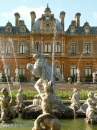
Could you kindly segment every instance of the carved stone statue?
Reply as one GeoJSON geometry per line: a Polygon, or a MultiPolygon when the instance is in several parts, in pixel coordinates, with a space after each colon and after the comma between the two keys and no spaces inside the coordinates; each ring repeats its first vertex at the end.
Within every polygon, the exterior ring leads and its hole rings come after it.
{"type": "Polygon", "coordinates": [[[1,91],[2,95],[3,94],[0,98],[1,114],[1,116],[0,121],[3,122],[7,122],[12,119],[15,118],[16,113],[15,112],[13,108],[11,107],[12,101],[11,99],[10,101],[10,98],[8,94],[8,92],[6,88],[3,88],[1,91]]]}
{"type": "Polygon", "coordinates": [[[70,77],[68,77],[68,84],[71,84],[72,82],[72,78],[70,77]]]}
{"type": "Polygon", "coordinates": [[[77,75],[80,75],[80,70],[81,69],[77,68],[77,75]]]}
{"type": "Polygon", "coordinates": [[[25,106],[24,103],[23,99],[24,101],[24,94],[23,96],[22,91],[23,90],[19,89],[17,94],[16,97],[17,105],[15,107],[16,110],[17,108],[18,112],[21,112],[25,106]]]}
{"type": "Polygon", "coordinates": [[[87,119],[86,121],[89,123],[97,123],[97,98],[94,94],[94,92],[90,91],[88,94],[88,100],[87,98],[88,107],[86,111],[86,115],[87,119]]]}
{"type": "MultiPolygon", "coordinates": [[[[29,69],[35,76],[41,78],[36,82],[35,87],[38,92],[39,94],[40,92],[40,88],[46,80],[47,81],[50,82],[48,81],[52,80],[52,65],[48,63],[47,58],[50,58],[51,60],[51,57],[40,53],[41,52],[38,52],[33,55],[33,56],[36,60],[34,65],[33,65],[30,63],[27,64],[27,69],[29,69]]],[[[55,68],[54,67],[53,73],[54,71],[53,76],[53,91],[55,91],[55,78],[57,75],[60,81],[62,79],[60,74],[57,72],[55,68]]]]}
{"type": "Polygon", "coordinates": [[[80,100],[79,102],[80,98],[80,95],[77,89],[78,88],[74,88],[73,93],[71,97],[71,101],[72,103],[70,107],[71,108],[75,110],[75,111],[79,109],[80,105],[80,100]]]}
{"type": "Polygon", "coordinates": [[[78,67],[76,71],[77,73],[77,83],[81,83],[80,80],[80,69],[78,67]]]}
{"type": "Polygon", "coordinates": [[[63,101],[52,92],[52,85],[51,80],[50,82],[46,82],[44,85],[44,93],[40,93],[39,96],[40,96],[42,100],[41,105],[43,113],[44,114],[42,114],[35,120],[33,129],[31,130],[45,130],[43,129],[48,130],[60,130],[60,121],[52,114],[52,110],[55,104],[61,104],[59,105],[63,106],[63,101]]]}
{"type": "Polygon", "coordinates": [[[96,82],[96,73],[94,71],[92,74],[93,78],[93,82],[96,82]]]}

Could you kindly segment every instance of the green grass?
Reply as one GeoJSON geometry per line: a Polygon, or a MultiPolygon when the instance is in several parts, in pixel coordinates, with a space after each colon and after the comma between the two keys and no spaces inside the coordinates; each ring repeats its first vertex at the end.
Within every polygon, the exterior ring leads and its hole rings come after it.
{"type": "MultiPolygon", "coordinates": [[[[55,94],[59,97],[65,100],[65,99],[69,99],[72,94],[72,92],[70,91],[56,91],[56,93],[55,94]]],[[[25,91],[23,92],[25,99],[29,100],[32,99],[33,99],[34,96],[38,94],[37,91],[25,91]]],[[[79,92],[80,94],[80,99],[82,100],[86,100],[88,97],[88,92],[90,91],[86,90],[86,91],[83,90],[79,92]]],[[[16,99],[16,94],[19,92],[15,90],[11,92],[13,100],[14,99],[16,99]]],[[[96,95],[97,91],[94,92],[96,95]]],[[[2,95],[1,92],[0,95],[2,95]]]]}

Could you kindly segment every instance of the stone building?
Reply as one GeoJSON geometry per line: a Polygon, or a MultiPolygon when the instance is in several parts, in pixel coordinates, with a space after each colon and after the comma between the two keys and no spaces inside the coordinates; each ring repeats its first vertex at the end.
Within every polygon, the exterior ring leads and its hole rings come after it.
{"type": "Polygon", "coordinates": [[[60,12],[59,16],[60,20],[56,19],[52,13],[51,14],[51,9],[47,6],[44,11],[44,15],[43,13],[40,18],[36,20],[36,15],[37,15],[34,11],[30,12],[31,20],[31,30],[29,30],[25,24],[24,20],[20,20],[20,15],[19,13],[15,13],[15,26],[14,26],[9,22],[4,26],[0,26],[0,51],[1,55],[0,66],[0,72],[4,73],[4,69],[9,76],[15,75],[15,69],[17,68],[19,69],[19,73],[20,75],[24,75],[28,80],[31,80],[32,74],[26,68],[27,63],[33,63],[33,65],[35,61],[33,58],[33,53],[37,50],[41,51],[41,53],[48,54],[52,55],[53,50],[54,52],[54,57],[55,65],[58,71],[61,72],[62,78],[66,80],[69,76],[73,76],[72,77],[76,76],[76,69],[79,68],[80,70],[80,74],[82,81],[85,77],[89,77],[94,72],[96,72],[97,68],[97,27],[94,27],[90,26],[88,22],[85,22],[83,26],[80,26],[80,18],[81,14],[76,12],[75,19],[76,20],[72,20],[70,25],[66,31],[65,28],[65,13],[64,11],[60,12]]]}

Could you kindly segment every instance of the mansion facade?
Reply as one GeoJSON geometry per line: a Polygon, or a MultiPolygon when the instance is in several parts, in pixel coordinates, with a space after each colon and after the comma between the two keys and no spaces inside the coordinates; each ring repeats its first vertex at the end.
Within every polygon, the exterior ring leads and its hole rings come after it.
{"type": "Polygon", "coordinates": [[[14,26],[9,22],[4,26],[0,26],[0,53],[1,57],[0,64],[0,72],[4,74],[4,70],[6,70],[7,76],[11,76],[15,75],[15,69],[18,68],[19,70],[19,75],[24,75],[27,79],[29,82],[31,79],[32,75],[30,71],[26,69],[26,67],[27,63],[31,63],[34,64],[35,60],[33,57],[33,52],[34,54],[37,50],[44,54],[52,55],[53,51],[54,53],[54,60],[56,69],[61,73],[62,77],[64,80],[71,76],[76,76],[76,69],[79,68],[80,70],[80,75],[81,79],[83,79],[88,76],[91,76],[93,72],[96,72],[97,68],[97,27],[91,26],[90,26],[88,22],[85,22],[83,26],[80,26],[80,18],[81,14],[76,12],[75,16],[75,20],[72,20],[71,23],[66,31],[65,30],[65,13],[64,11],[60,12],[59,17],[60,17],[60,21],[54,17],[54,14],[52,14],[50,9],[47,4],[47,6],[44,11],[44,15],[43,13],[40,18],[36,20],[36,15],[37,15],[34,11],[30,12],[31,20],[31,30],[29,30],[25,24],[24,20],[20,20],[20,15],[19,13],[15,13],[15,26],[14,26]]]}

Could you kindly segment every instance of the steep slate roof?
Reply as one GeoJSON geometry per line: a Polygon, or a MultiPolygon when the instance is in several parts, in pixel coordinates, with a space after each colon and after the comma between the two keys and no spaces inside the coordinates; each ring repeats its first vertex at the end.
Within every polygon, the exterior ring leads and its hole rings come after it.
{"type": "MultiPolygon", "coordinates": [[[[81,27],[75,27],[75,34],[85,34],[85,32],[83,26],[79,26],[81,27]]],[[[97,34],[97,27],[90,27],[90,32],[87,34],[97,34]]],[[[70,34],[71,32],[70,33],[70,28],[69,28],[66,30],[66,34],[70,34]]]]}
{"type": "MultiPolygon", "coordinates": [[[[19,27],[15,26],[12,26],[12,33],[22,33],[20,31],[20,27],[18,26],[19,27]]],[[[7,32],[6,31],[6,26],[0,26],[0,33],[9,33],[7,32]]],[[[28,28],[26,28],[26,32],[23,33],[29,33],[30,31],[29,32],[28,28]]]]}

